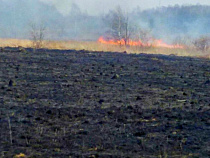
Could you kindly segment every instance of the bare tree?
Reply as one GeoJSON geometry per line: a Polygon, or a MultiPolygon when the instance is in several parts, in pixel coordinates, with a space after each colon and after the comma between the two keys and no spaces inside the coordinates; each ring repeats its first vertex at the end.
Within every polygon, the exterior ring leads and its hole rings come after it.
{"type": "Polygon", "coordinates": [[[45,36],[46,27],[44,25],[40,25],[38,26],[35,24],[31,24],[30,27],[30,34],[32,42],[32,46],[34,49],[38,49],[43,47],[43,44],[45,36]]]}
{"type": "Polygon", "coordinates": [[[205,52],[206,51],[210,48],[210,37],[204,36],[202,37],[201,37],[197,39],[193,42],[193,44],[197,50],[205,52]]]}
{"type": "Polygon", "coordinates": [[[123,40],[123,41],[124,42],[119,44],[123,44],[127,45],[128,44],[131,33],[132,32],[130,28],[128,15],[127,15],[122,11],[121,7],[117,7],[117,8],[109,13],[106,18],[106,24],[107,22],[110,29],[110,32],[113,39],[116,40],[120,41],[123,40]]]}
{"type": "Polygon", "coordinates": [[[192,37],[188,35],[178,35],[178,36],[174,38],[173,43],[173,44],[178,45],[192,46],[193,40],[192,42],[192,37]]]}
{"type": "Polygon", "coordinates": [[[138,35],[138,40],[140,40],[145,44],[150,44],[148,43],[153,42],[152,39],[153,41],[152,33],[151,35],[151,30],[148,30],[139,28],[137,32],[138,33],[137,37],[138,35]]]}

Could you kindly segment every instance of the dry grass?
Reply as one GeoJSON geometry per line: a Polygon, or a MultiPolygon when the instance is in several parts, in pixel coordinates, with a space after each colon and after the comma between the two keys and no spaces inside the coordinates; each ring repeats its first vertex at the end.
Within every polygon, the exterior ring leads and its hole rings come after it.
{"type": "MultiPolygon", "coordinates": [[[[102,44],[97,42],[73,41],[44,41],[44,48],[53,49],[59,49],[63,50],[70,49],[80,50],[99,51],[105,51],[118,52],[122,52],[126,51],[128,53],[133,53],[137,54],[141,53],[156,54],[175,55],[180,56],[187,56],[198,57],[209,58],[210,60],[210,50],[206,52],[204,52],[198,51],[193,48],[177,49],[179,48],[174,49],[166,48],[157,48],[153,47],[149,48],[145,48],[137,46],[125,47],[127,46],[121,46],[102,44]]],[[[0,39],[0,47],[5,47],[7,46],[12,47],[16,47],[20,46],[25,47],[31,47],[32,45],[32,41],[28,40],[10,39],[0,39]]]]}
{"type": "Polygon", "coordinates": [[[24,40],[20,39],[22,40],[18,39],[0,39],[0,47],[8,47],[6,46],[11,47],[16,47],[20,46],[25,47],[30,47],[32,44],[33,43],[29,40],[24,40]]]}

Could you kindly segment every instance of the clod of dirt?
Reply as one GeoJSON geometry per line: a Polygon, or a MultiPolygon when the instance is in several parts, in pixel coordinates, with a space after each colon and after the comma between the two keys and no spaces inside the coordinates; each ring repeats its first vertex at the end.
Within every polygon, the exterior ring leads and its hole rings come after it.
{"type": "Polygon", "coordinates": [[[179,125],[175,128],[178,129],[182,130],[183,129],[183,125],[179,125]]]}
{"type": "Polygon", "coordinates": [[[204,83],[206,84],[210,84],[210,80],[208,80],[204,83]]]}
{"type": "Polygon", "coordinates": [[[29,118],[34,117],[32,115],[28,115],[25,117],[29,118]]]}
{"type": "Polygon", "coordinates": [[[139,96],[136,97],[137,102],[138,100],[142,100],[143,99],[139,96]]]}
{"type": "Polygon", "coordinates": [[[127,106],[127,110],[128,109],[132,110],[134,108],[131,106],[127,106]]]}
{"type": "Polygon", "coordinates": [[[109,115],[111,115],[115,112],[111,111],[108,111],[107,114],[109,115]]]}
{"type": "Polygon", "coordinates": [[[147,134],[143,131],[139,131],[139,132],[134,133],[134,136],[139,137],[146,135],[147,134]]]}
{"type": "Polygon", "coordinates": [[[88,131],[80,130],[78,133],[78,134],[83,135],[87,135],[88,133],[88,131]]]}
{"type": "Polygon", "coordinates": [[[86,120],[82,123],[84,124],[88,124],[91,123],[87,120],[86,120]]]}
{"type": "Polygon", "coordinates": [[[14,82],[12,81],[14,80],[10,80],[8,85],[10,86],[8,87],[12,87],[14,82]]]}
{"type": "Polygon", "coordinates": [[[20,52],[27,53],[26,49],[22,47],[18,47],[18,51],[20,52]]]}
{"type": "Polygon", "coordinates": [[[42,118],[38,117],[34,119],[37,121],[40,121],[41,119],[42,118]]]}
{"type": "Polygon", "coordinates": [[[53,111],[49,110],[45,113],[48,114],[52,114],[52,112],[53,111]]]}
{"type": "Polygon", "coordinates": [[[95,77],[92,77],[91,81],[95,82],[99,80],[95,77]]]}
{"type": "Polygon", "coordinates": [[[120,77],[118,74],[116,74],[110,79],[116,79],[120,77]]]}
{"type": "Polygon", "coordinates": [[[182,95],[187,96],[187,93],[185,92],[182,93],[184,94],[182,95]]]}
{"type": "Polygon", "coordinates": [[[104,99],[101,99],[98,101],[101,105],[104,101],[104,99]]]}
{"type": "Polygon", "coordinates": [[[0,51],[3,52],[4,52],[4,48],[1,48],[0,51]]]}

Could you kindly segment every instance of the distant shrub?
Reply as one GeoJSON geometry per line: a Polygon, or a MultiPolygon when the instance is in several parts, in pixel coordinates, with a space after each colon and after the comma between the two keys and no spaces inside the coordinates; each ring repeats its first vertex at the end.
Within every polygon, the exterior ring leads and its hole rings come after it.
{"type": "Polygon", "coordinates": [[[32,47],[36,49],[42,48],[43,46],[43,45],[45,34],[46,29],[44,25],[36,26],[38,25],[32,24],[30,25],[30,29],[31,27],[30,34],[32,42],[32,47]]]}
{"type": "Polygon", "coordinates": [[[193,42],[193,44],[197,50],[205,52],[206,51],[210,48],[210,37],[201,37],[197,39],[193,42]]]}

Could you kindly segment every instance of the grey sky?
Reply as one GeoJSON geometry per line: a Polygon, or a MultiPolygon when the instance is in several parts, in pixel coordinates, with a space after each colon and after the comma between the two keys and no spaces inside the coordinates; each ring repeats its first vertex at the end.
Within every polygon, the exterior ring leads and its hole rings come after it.
{"type": "Polygon", "coordinates": [[[49,4],[53,4],[59,11],[60,12],[65,15],[70,11],[71,5],[73,2],[79,5],[79,6],[83,11],[87,11],[88,13],[93,15],[95,14],[104,13],[111,9],[115,8],[116,6],[120,5],[123,9],[128,11],[138,6],[143,10],[145,9],[158,7],[161,6],[175,5],[176,4],[182,5],[197,4],[201,4],[210,5],[210,0],[41,0],[39,1],[43,1],[49,4]]]}

